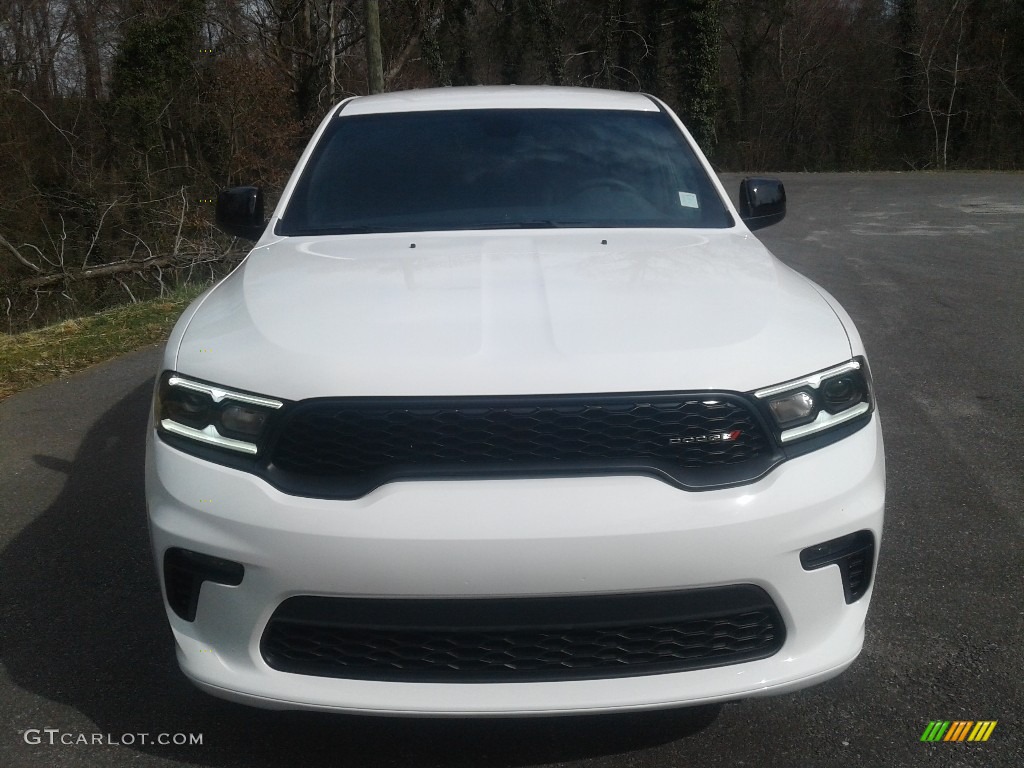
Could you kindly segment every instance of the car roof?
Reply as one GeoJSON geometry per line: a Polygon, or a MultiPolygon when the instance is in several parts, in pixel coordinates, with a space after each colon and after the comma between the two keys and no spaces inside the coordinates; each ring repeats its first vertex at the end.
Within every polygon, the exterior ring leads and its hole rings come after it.
{"type": "Polygon", "coordinates": [[[478,109],[594,109],[657,112],[660,107],[645,94],[578,87],[540,86],[462,86],[401,91],[354,98],[345,103],[340,116],[406,112],[478,109]]]}

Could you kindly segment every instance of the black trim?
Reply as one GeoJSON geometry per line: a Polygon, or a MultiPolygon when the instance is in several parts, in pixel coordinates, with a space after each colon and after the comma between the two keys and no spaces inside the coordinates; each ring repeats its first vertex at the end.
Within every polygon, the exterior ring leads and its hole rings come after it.
{"type": "Polygon", "coordinates": [[[203,554],[182,548],[172,547],[164,551],[163,572],[167,602],[176,615],[187,622],[195,621],[200,592],[202,584],[207,581],[229,586],[239,586],[244,576],[244,566],[236,562],[203,554]]]}
{"type": "Polygon", "coordinates": [[[758,481],[781,463],[820,449],[854,434],[870,422],[874,409],[873,390],[864,359],[858,358],[864,367],[871,409],[860,417],[784,445],[766,400],[736,391],[604,393],[576,395],[541,395],[391,398],[318,398],[299,401],[289,401],[169,371],[162,375],[161,382],[173,375],[243,393],[281,400],[285,405],[272,413],[255,457],[169,433],[157,426],[158,437],[172,447],[211,462],[256,475],[284,493],[300,497],[349,500],[362,497],[384,484],[412,480],[446,480],[616,476],[630,475],[652,477],[680,489],[694,492],[742,486],[758,481]],[[661,402],[672,400],[724,400],[744,406],[767,442],[766,450],[752,461],[705,467],[684,467],[675,462],[657,458],[619,457],[551,462],[478,463],[468,468],[465,464],[436,462],[425,464],[394,463],[368,479],[342,481],[288,471],[273,462],[275,447],[290,416],[319,403],[338,402],[358,407],[386,403],[407,403],[411,406],[454,404],[467,410],[497,403],[513,407],[540,402],[574,403],[589,402],[661,402]]]}
{"type": "Polygon", "coordinates": [[[342,102],[336,109],[332,119],[339,117],[344,109],[350,104],[357,100],[359,98],[354,96],[347,99],[342,102]]]}
{"type": "Polygon", "coordinates": [[[637,94],[642,96],[646,98],[657,108],[658,112],[664,114],[666,113],[665,109],[656,97],[653,96],[653,95],[643,91],[637,92],[637,94]]]}
{"type": "Polygon", "coordinates": [[[786,214],[786,195],[784,185],[780,180],[771,178],[745,178],[741,181],[739,193],[740,216],[750,231],[755,231],[782,221],[786,214]]]}
{"type": "MultiPolygon", "coordinates": [[[[283,408],[265,437],[265,458],[257,464],[257,473],[275,487],[291,495],[319,498],[350,499],[360,498],[386,483],[409,480],[480,479],[639,475],[653,477],[681,489],[699,491],[744,485],[762,477],[786,457],[771,438],[772,428],[753,398],[737,392],[648,393],[386,398],[318,398],[300,401],[283,408]],[[630,406],[655,408],[694,402],[716,400],[743,414],[752,427],[742,438],[747,443],[735,446],[737,451],[747,449],[750,455],[733,463],[717,463],[709,448],[707,461],[698,457],[687,464],[683,448],[669,448],[667,440],[660,453],[644,455],[630,450],[597,452],[593,456],[547,455],[531,460],[523,455],[483,460],[461,456],[454,462],[428,455],[421,461],[405,461],[396,457],[394,462],[341,476],[327,472],[303,471],[302,465],[282,459],[285,439],[295,421],[312,412],[335,409],[358,421],[384,407],[392,412],[420,413],[434,409],[448,415],[492,410],[499,413],[523,409],[544,409],[549,413],[581,407],[610,410],[630,406]]],[[[498,439],[516,434],[505,426],[498,439]]],[[[626,428],[640,432],[640,427],[626,422],[626,428]]],[[[728,442],[720,447],[733,448],[728,442]]]]}
{"type": "Polygon", "coordinates": [[[753,585],[739,585],[664,592],[649,592],[579,596],[483,598],[348,598],[317,596],[295,596],[282,601],[271,619],[320,626],[349,626],[380,630],[438,630],[457,629],[461,631],[510,630],[539,626],[550,629],[632,625],[681,619],[698,620],[731,613],[765,609],[773,604],[764,589],[753,585]]]}
{"type": "MultiPolygon", "coordinates": [[[[251,455],[201,442],[167,431],[161,425],[163,401],[170,387],[169,380],[173,377],[179,377],[188,381],[243,395],[280,401],[285,408],[291,401],[236,387],[227,386],[201,378],[170,370],[162,372],[156,383],[155,416],[155,427],[160,437],[167,443],[185,452],[213,462],[257,473],[258,468],[251,455]]],[[[218,417],[223,409],[233,404],[263,411],[268,414],[268,422],[259,438],[255,441],[259,454],[263,453],[266,443],[266,434],[280,409],[246,403],[229,397],[219,403],[211,403],[209,410],[218,417]]],[[[253,443],[252,435],[232,432],[218,425],[223,437],[253,443]]]]}
{"type": "Polygon", "coordinates": [[[860,599],[867,591],[871,584],[875,554],[875,539],[871,530],[862,530],[855,533],[827,541],[802,550],[800,554],[801,565],[806,570],[815,570],[834,564],[838,565],[846,603],[850,604],[860,599]]]}
{"type": "MultiPolygon", "coordinates": [[[[781,442],[782,432],[813,422],[823,408],[820,402],[823,398],[820,385],[817,389],[808,385],[800,385],[763,398],[753,397],[766,421],[771,427],[773,438],[782,451],[787,460],[812,452],[854,434],[869,423],[875,410],[874,389],[867,360],[862,356],[856,356],[850,359],[860,364],[860,369],[854,373],[860,376],[864,384],[864,397],[861,402],[867,402],[870,408],[864,414],[834,427],[830,427],[786,443],[781,442]],[[805,391],[811,393],[815,401],[815,411],[807,419],[787,426],[784,430],[779,427],[768,404],[773,398],[794,393],[799,391],[805,391]]],[[[830,366],[807,375],[811,376],[820,374],[839,366],[830,366]]],[[[779,382],[778,384],[761,387],[757,391],[773,388],[787,382],[779,382]]],[[[837,374],[822,379],[822,384],[838,375],[848,374],[837,374]]]]}
{"type": "Polygon", "coordinates": [[[269,666],[280,671],[328,677],[419,682],[519,682],[624,677],[702,669],[757,660],[774,655],[784,644],[786,632],[782,617],[768,594],[758,586],[746,584],[683,591],[562,597],[377,599],[300,596],[286,599],[273,614],[261,638],[261,654],[269,666]]]}
{"type": "Polygon", "coordinates": [[[873,408],[862,415],[849,421],[789,443],[785,444],[782,448],[786,460],[796,458],[818,450],[848,437],[864,428],[872,420],[873,408]]]}

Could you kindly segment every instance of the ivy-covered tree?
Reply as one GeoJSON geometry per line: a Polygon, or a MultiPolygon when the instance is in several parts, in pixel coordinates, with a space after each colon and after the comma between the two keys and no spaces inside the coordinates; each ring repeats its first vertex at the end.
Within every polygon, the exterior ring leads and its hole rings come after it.
{"type": "Polygon", "coordinates": [[[667,12],[673,25],[672,44],[672,56],[676,74],[676,98],[684,120],[702,149],[709,154],[713,152],[716,136],[715,128],[719,74],[720,24],[720,9],[718,0],[678,0],[669,4],[667,12]]]}
{"type": "Polygon", "coordinates": [[[201,55],[200,31],[205,3],[201,0],[179,0],[166,15],[157,16],[142,14],[130,16],[124,25],[112,64],[112,94],[110,109],[112,130],[124,142],[145,156],[155,150],[162,151],[167,164],[188,164],[188,135],[184,128],[188,121],[188,109],[196,88],[195,66],[201,55]]]}

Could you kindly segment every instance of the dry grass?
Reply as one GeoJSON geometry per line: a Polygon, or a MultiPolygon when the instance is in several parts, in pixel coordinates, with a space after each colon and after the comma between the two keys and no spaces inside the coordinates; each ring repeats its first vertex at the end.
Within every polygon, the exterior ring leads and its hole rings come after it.
{"type": "Polygon", "coordinates": [[[167,297],[114,308],[92,315],[70,320],[38,330],[11,335],[0,334],[0,400],[22,390],[69,375],[95,364],[164,339],[181,313],[206,286],[192,285],[179,289],[167,297]]]}

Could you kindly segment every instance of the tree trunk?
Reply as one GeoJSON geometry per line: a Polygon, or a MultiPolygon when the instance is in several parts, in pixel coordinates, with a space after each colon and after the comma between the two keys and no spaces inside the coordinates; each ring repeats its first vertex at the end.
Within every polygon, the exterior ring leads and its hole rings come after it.
{"type": "Polygon", "coordinates": [[[91,4],[86,4],[84,9],[77,3],[72,3],[70,9],[74,22],[75,34],[77,38],[84,71],[84,93],[87,100],[93,103],[99,99],[101,92],[101,68],[99,56],[99,43],[97,39],[97,29],[95,7],[91,4]]]}
{"type": "Polygon", "coordinates": [[[717,101],[719,45],[720,37],[719,0],[684,0],[674,14],[674,51],[678,80],[678,99],[684,120],[702,149],[709,154],[715,142],[715,121],[717,101]]]}
{"type": "Polygon", "coordinates": [[[916,167],[919,163],[922,126],[920,109],[921,99],[919,85],[919,56],[916,52],[919,46],[919,35],[916,0],[899,0],[896,13],[896,69],[898,106],[897,125],[898,133],[897,146],[899,152],[912,167],[916,167]]]}

